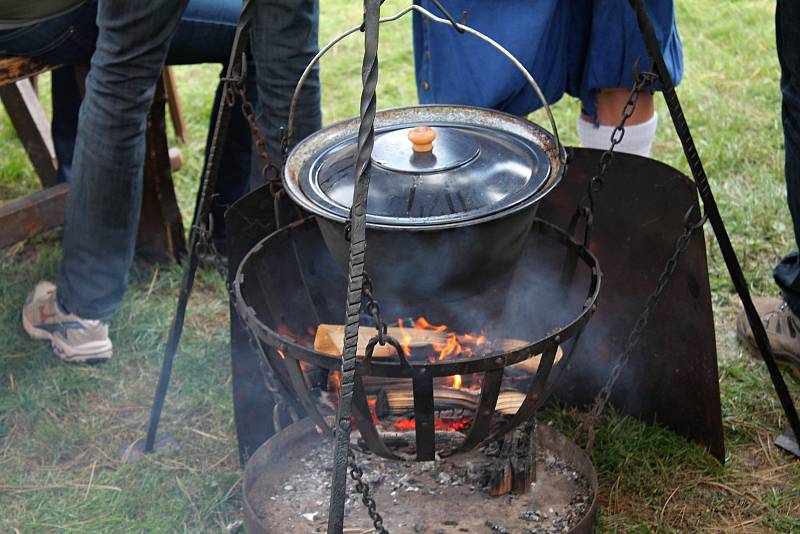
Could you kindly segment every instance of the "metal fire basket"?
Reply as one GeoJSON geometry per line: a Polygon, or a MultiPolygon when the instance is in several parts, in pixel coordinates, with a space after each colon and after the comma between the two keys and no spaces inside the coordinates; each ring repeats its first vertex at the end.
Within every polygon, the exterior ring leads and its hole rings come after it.
{"type": "MultiPolygon", "coordinates": [[[[519,424],[532,418],[554,388],[562,371],[567,367],[579,337],[595,310],[601,281],[599,265],[594,255],[559,228],[537,219],[525,244],[525,252],[511,281],[502,316],[494,318],[493,325],[503,332],[534,340],[516,350],[492,352],[478,357],[430,362],[409,360],[402,355],[389,360],[370,358],[369,353],[358,361],[354,397],[354,417],[364,442],[374,453],[388,458],[401,459],[383,439],[370,413],[362,377],[410,379],[413,392],[413,415],[415,422],[416,456],[417,460],[433,460],[437,455],[457,454],[501,436],[519,424]],[[480,396],[463,441],[454,447],[437,449],[434,401],[434,379],[472,374],[480,377],[480,396]],[[500,417],[494,412],[505,372],[511,366],[541,355],[538,369],[529,382],[524,400],[514,416],[500,417]],[[556,363],[556,353],[560,346],[564,355],[556,363]]],[[[346,281],[326,247],[315,220],[308,218],[289,225],[271,234],[251,249],[241,263],[234,279],[232,291],[236,309],[279,379],[294,393],[309,417],[326,433],[333,433],[310,378],[309,365],[329,371],[339,370],[340,360],[314,350],[305,333],[309,326],[337,320],[341,313],[338,305],[345,293],[346,281]]]]}

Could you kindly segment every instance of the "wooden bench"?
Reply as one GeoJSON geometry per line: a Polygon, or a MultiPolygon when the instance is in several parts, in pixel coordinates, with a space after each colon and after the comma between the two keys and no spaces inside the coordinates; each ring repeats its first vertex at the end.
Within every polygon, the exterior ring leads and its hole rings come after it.
{"type": "MultiPolygon", "coordinates": [[[[0,97],[42,185],[43,189],[16,200],[0,205],[0,249],[63,224],[68,183],[55,184],[57,164],[48,120],[31,81],[32,77],[57,67],[31,59],[14,57],[0,57],[0,97]]],[[[186,246],[182,219],[177,203],[172,179],[169,149],[166,136],[165,111],[168,77],[162,77],[163,83],[159,83],[147,121],[143,200],[137,243],[137,254],[158,261],[169,261],[183,255],[186,246]]],[[[176,134],[180,135],[176,121],[176,134]]]]}

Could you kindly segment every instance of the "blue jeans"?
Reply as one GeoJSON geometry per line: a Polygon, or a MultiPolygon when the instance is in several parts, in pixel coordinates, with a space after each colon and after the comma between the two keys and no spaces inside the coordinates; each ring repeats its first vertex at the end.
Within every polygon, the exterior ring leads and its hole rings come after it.
{"type": "MultiPolygon", "coordinates": [[[[256,0],[256,9],[251,26],[250,38],[258,79],[258,105],[257,112],[260,129],[266,135],[269,155],[274,163],[281,164],[280,129],[287,125],[289,106],[296,84],[305,68],[318,51],[318,33],[319,5],[318,0],[256,0]]],[[[294,143],[321,128],[320,84],[318,70],[316,66],[300,93],[295,118],[294,143]]],[[[254,155],[253,166],[254,185],[262,185],[265,179],[260,174],[260,159],[254,155]]]]}
{"type": "MultiPolygon", "coordinates": [[[[161,0],[146,2],[108,2],[95,0],[64,16],[19,30],[0,32],[0,51],[9,54],[26,55],[61,64],[86,64],[91,56],[91,69],[86,81],[86,94],[79,114],[64,113],[54,119],[56,133],[70,130],[70,120],[78,127],[71,169],[65,164],[64,177],[71,180],[63,239],[63,255],[58,283],[59,303],[82,318],[107,320],[119,306],[127,283],[128,270],[132,261],[141,203],[145,121],[156,82],[165,61],[177,63],[227,62],[241,5],[238,1],[193,0],[181,19],[187,0],[161,0]]],[[[316,51],[316,2],[303,0],[292,2],[261,1],[257,19],[266,21],[262,26],[282,30],[259,36],[259,44],[269,49],[261,58],[275,63],[258,73],[259,92],[272,98],[267,105],[258,104],[262,119],[279,120],[284,117],[296,78],[284,80],[279,77],[303,71],[309,51],[316,51]]],[[[230,203],[247,190],[250,179],[250,131],[240,111],[234,111],[222,159],[215,222],[220,229],[224,204],[230,203]]],[[[299,121],[298,139],[320,127],[318,79],[309,89],[317,94],[303,100],[312,107],[299,110],[312,118],[299,121]]],[[[254,73],[250,70],[248,91],[255,101],[254,73]]],[[[62,109],[61,97],[69,91],[59,91],[53,106],[62,109]]],[[[211,119],[220,101],[218,93],[211,119]]],[[[278,125],[271,124],[270,132],[277,131],[278,125]]]]}
{"type": "MultiPolygon", "coordinates": [[[[97,14],[97,0],[90,0],[76,11],[59,18],[33,26],[0,34],[0,49],[9,54],[38,57],[52,64],[77,65],[88,65],[98,37],[97,14]]],[[[221,63],[225,72],[241,9],[240,0],[191,0],[183,15],[172,39],[165,62],[170,65],[205,63],[221,63]]],[[[230,133],[222,153],[221,168],[226,170],[224,179],[219,182],[212,209],[215,236],[220,248],[224,247],[224,210],[249,190],[251,138],[246,120],[238,109],[232,115],[230,133]]],[[[55,149],[59,164],[56,181],[68,181],[73,175],[72,166],[81,97],[77,80],[72,69],[58,69],[52,72],[53,113],[52,130],[55,149]]],[[[249,98],[256,100],[256,77],[250,76],[247,89],[249,98]]],[[[221,91],[217,88],[211,118],[216,117],[221,91]]],[[[208,135],[213,131],[213,123],[208,135]]]]}
{"type": "MultiPolygon", "coordinates": [[[[792,217],[797,248],[800,250],[800,4],[795,0],[778,0],[776,12],[776,34],[778,55],[781,67],[782,117],[785,145],[785,176],[789,209],[792,217]]],[[[783,258],[774,270],[774,278],[789,306],[795,314],[800,315],[800,253],[794,251],[783,258]]]]}

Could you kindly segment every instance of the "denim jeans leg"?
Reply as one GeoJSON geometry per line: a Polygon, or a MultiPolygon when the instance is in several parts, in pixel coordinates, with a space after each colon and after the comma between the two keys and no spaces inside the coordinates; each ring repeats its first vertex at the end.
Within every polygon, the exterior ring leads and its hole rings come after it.
{"type": "MultiPolygon", "coordinates": [[[[279,164],[282,160],[280,148],[280,129],[287,125],[289,105],[297,82],[305,68],[318,50],[319,5],[317,0],[256,0],[254,17],[251,29],[251,45],[255,61],[258,84],[258,119],[261,129],[266,135],[269,155],[274,163],[279,164]]],[[[298,141],[321,127],[320,91],[319,73],[317,67],[307,80],[299,97],[294,127],[294,142],[298,141]]],[[[263,185],[265,179],[261,175],[260,159],[254,155],[253,160],[252,188],[263,185]]]]}
{"type": "Polygon", "coordinates": [[[146,117],[160,71],[164,63],[171,38],[186,4],[186,0],[155,0],[148,2],[118,2],[101,0],[98,5],[97,22],[99,32],[86,83],[85,97],[81,106],[73,167],[73,177],[65,215],[62,260],[58,284],[58,300],[71,312],[84,318],[107,320],[120,304],[127,283],[128,270],[132,261],[142,195],[142,171],[145,147],[144,137],[146,117]]]}
{"type": "Polygon", "coordinates": [[[56,182],[70,181],[72,174],[72,165],[81,99],[80,90],[74,69],[68,66],[51,71],[52,99],[52,118],[51,129],[54,147],[58,163],[56,182]]]}
{"type": "MultiPolygon", "coordinates": [[[[242,7],[242,0],[190,0],[172,42],[167,59],[167,64],[219,63],[223,65],[221,74],[225,75],[242,7]]],[[[215,244],[220,252],[226,253],[224,214],[227,208],[249,190],[251,166],[251,134],[249,126],[241,110],[241,106],[238,101],[231,113],[230,122],[224,145],[220,149],[220,172],[211,211],[215,244]]],[[[257,104],[256,76],[250,55],[246,81],[246,90],[248,98],[253,104],[257,104]]],[[[218,85],[212,108],[205,153],[206,162],[220,102],[221,89],[218,85]]]]}
{"type": "MultiPolygon", "coordinates": [[[[778,0],[776,12],[776,33],[778,57],[781,67],[782,117],[785,145],[785,177],[787,188],[787,199],[793,223],[796,245],[800,251],[800,3],[794,0],[778,0]]],[[[800,256],[796,250],[784,257],[774,270],[774,277],[787,303],[796,314],[800,315],[800,256]]]]}

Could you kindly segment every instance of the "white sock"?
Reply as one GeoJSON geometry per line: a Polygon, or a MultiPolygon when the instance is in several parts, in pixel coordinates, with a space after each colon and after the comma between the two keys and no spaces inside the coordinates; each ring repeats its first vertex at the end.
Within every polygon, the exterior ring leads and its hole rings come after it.
{"type": "MultiPolygon", "coordinates": [[[[623,139],[616,147],[616,151],[634,154],[647,157],[649,156],[658,125],[658,114],[654,113],[653,117],[644,123],[625,127],[625,133],[623,139]]],[[[611,137],[614,127],[603,125],[598,126],[586,120],[579,115],[577,121],[577,132],[582,145],[587,148],[595,148],[605,150],[611,146],[611,137]]]]}

